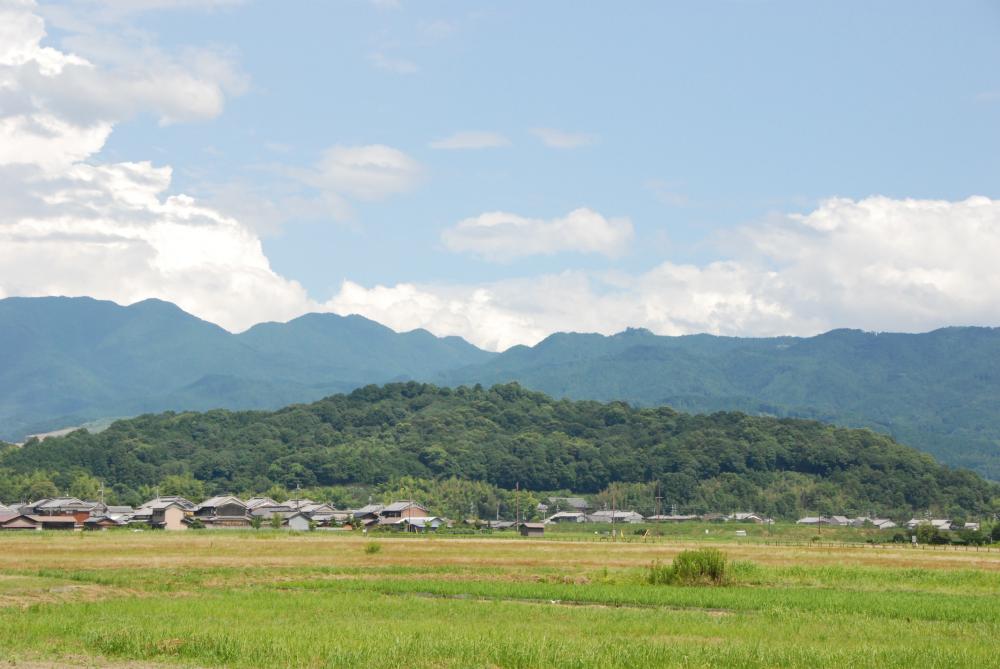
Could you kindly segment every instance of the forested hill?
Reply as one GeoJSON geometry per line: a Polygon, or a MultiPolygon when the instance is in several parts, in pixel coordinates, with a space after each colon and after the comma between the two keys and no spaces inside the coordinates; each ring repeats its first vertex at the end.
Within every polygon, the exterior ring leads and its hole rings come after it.
{"type": "Polygon", "coordinates": [[[556,333],[533,347],[516,346],[500,354],[483,351],[457,337],[436,337],[423,330],[400,333],[361,317],[311,313],[286,323],[265,323],[235,335],[163,301],[149,300],[126,307],[87,298],[10,298],[0,300],[0,439],[19,442],[28,434],[79,425],[89,421],[165,410],[272,409],[372,384],[416,380],[450,386],[515,382],[558,398],[616,400],[649,407],[664,405],[691,412],[741,411],[754,414],[809,418],[850,427],[871,427],[955,466],[968,467],[993,480],[1000,480],[1000,328],[948,328],[922,334],[878,334],[842,329],[813,337],[739,338],[702,335],[667,337],[636,328],[612,336],[556,333]]]}
{"type": "Polygon", "coordinates": [[[448,385],[479,383],[490,385],[514,381],[556,397],[625,401],[645,406],[668,405],[683,411],[702,412],[733,410],[756,414],[809,418],[851,427],[868,427],[888,434],[951,465],[970,468],[994,480],[1000,480],[1000,328],[953,327],[920,334],[875,333],[840,329],[813,337],[736,338],[705,335],[667,337],[636,328],[609,337],[593,334],[555,334],[533,347],[518,346],[477,365],[442,375],[438,381],[448,385]]]}
{"type": "Polygon", "coordinates": [[[612,482],[659,482],[665,502],[692,511],[753,509],[789,518],[801,513],[870,512],[899,517],[926,510],[958,516],[991,512],[1000,501],[1000,488],[969,472],[942,467],[931,458],[872,431],[843,429],[810,421],[750,416],[734,412],[690,416],[665,407],[637,409],[623,403],[557,400],[515,385],[450,389],[414,383],[367,387],[306,405],[298,405],[271,412],[166,413],[117,422],[101,434],[81,432],[9,449],[0,457],[0,490],[33,472],[46,472],[63,490],[73,476],[85,471],[113,486],[120,498],[172,476],[188,474],[207,483],[207,492],[261,492],[277,484],[288,489],[356,483],[377,484],[405,476],[442,479],[453,477],[488,482],[504,488],[597,492],[612,482]]]}

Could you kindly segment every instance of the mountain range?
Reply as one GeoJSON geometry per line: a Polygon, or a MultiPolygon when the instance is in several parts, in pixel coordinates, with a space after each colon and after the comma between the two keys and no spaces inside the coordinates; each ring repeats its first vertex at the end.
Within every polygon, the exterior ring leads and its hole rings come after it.
{"type": "Polygon", "coordinates": [[[9,440],[102,418],[129,416],[153,411],[221,408],[268,409],[308,401],[361,386],[414,379],[443,385],[517,383],[556,397],[624,401],[641,406],[668,405],[691,413],[736,410],[757,414],[810,418],[845,426],[871,428],[931,454],[948,464],[970,468],[989,478],[1000,481],[1000,328],[954,327],[916,335],[839,330],[812,337],[735,338],[704,335],[669,337],[634,328],[612,336],[560,332],[531,347],[518,345],[500,354],[484,351],[457,337],[437,337],[422,329],[401,334],[363,317],[312,313],[285,323],[263,323],[235,335],[165,302],[151,299],[128,306],[86,298],[45,297],[0,299],[0,438],[9,440]]]}

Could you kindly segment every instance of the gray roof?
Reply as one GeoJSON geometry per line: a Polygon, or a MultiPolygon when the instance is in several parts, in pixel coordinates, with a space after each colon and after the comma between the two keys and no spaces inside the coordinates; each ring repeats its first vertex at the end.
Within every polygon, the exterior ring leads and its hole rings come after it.
{"type": "Polygon", "coordinates": [[[33,505],[36,510],[41,509],[56,509],[70,507],[74,507],[82,509],[91,509],[98,505],[93,502],[86,502],[77,498],[71,497],[57,497],[38,502],[33,505]]]}
{"type": "Polygon", "coordinates": [[[369,514],[376,514],[384,510],[384,505],[380,504],[368,504],[354,511],[354,516],[361,516],[369,514]]]}
{"type": "Polygon", "coordinates": [[[204,501],[196,507],[198,509],[213,508],[227,504],[235,503],[246,508],[246,504],[241,500],[234,496],[216,496],[204,501]]]}
{"type": "Polygon", "coordinates": [[[394,502],[383,509],[383,511],[390,512],[402,511],[413,506],[418,506],[424,509],[423,505],[413,501],[408,500],[406,501],[400,501],[394,502]]]}
{"type": "Polygon", "coordinates": [[[280,504],[276,501],[268,497],[252,497],[246,501],[246,506],[250,509],[254,509],[261,506],[279,506],[280,504]]]}

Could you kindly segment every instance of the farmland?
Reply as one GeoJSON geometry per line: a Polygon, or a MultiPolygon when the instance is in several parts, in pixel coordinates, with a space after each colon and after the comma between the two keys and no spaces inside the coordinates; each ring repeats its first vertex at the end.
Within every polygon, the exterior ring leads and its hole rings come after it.
{"type": "Polygon", "coordinates": [[[187,532],[26,533],[0,536],[0,667],[108,666],[289,667],[486,667],[787,666],[832,667],[997,666],[994,645],[1000,629],[1000,551],[799,542],[776,545],[759,536],[739,544],[716,535],[710,543],[730,558],[730,584],[719,587],[649,585],[644,575],[652,562],[669,562],[680,550],[705,545],[704,539],[670,537],[614,543],[563,533],[546,539],[362,536],[347,533],[187,532]]]}

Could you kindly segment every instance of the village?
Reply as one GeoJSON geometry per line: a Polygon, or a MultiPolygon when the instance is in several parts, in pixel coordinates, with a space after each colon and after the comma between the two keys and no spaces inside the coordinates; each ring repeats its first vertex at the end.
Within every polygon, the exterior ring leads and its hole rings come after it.
{"type": "MultiPolygon", "coordinates": [[[[28,503],[0,504],[0,531],[65,530],[105,530],[117,528],[177,530],[198,529],[283,529],[295,531],[333,530],[343,531],[360,530],[366,533],[371,530],[423,533],[460,525],[493,531],[512,531],[528,537],[544,536],[546,526],[585,523],[612,525],[698,522],[772,524],[774,519],[752,512],[693,514],[658,514],[644,516],[634,510],[596,509],[583,497],[550,497],[530,514],[519,514],[519,520],[493,520],[468,519],[459,522],[434,514],[424,505],[410,499],[385,504],[371,503],[356,509],[336,509],[332,504],[305,499],[292,499],[282,502],[266,497],[253,497],[246,500],[227,495],[211,497],[197,504],[180,496],[159,496],[137,507],[112,505],[70,497],[47,498],[28,503]],[[529,517],[540,519],[530,523],[529,517]]],[[[834,516],[801,517],[795,524],[817,527],[865,527],[884,530],[899,527],[894,521],[885,518],[834,516]]],[[[909,531],[926,524],[938,530],[980,530],[978,522],[953,523],[949,519],[913,518],[905,526],[909,531]]],[[[737,536],[745,536],[745,532],[737,530],[737,536]]]]}

